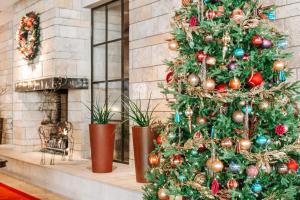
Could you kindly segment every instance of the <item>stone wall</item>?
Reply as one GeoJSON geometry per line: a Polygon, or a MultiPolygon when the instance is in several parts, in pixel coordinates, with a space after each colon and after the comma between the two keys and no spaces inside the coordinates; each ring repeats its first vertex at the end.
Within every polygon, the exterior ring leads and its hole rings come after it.
{"type": "MultiPolygon", "coordinates": [[[[160,94],[160,90],[157,86],[159,82],[164,82],[166,73],[166,66],[163,65],[163,60],[172,58],[176,55],[168,50],[166,40],[171,37],[169,33],[171,31],[170,22],[170,18],[174,15],[173,11],[181,5],[181,0],[131,0],[130,3],[130,95],[132,99],[137,99],[141,98],[145,104],[150,94],[152,91],[152,105],[159,104],[156,115],[159,119],[164,120],[169,116],[169,109],[164,100],[164,96],[160,94]]],[[[274,3],[280,7],[277,10],[277,19],[275,25],[280,29],[289,35],[289,51],[294,52],[294,56],[289,65],[295,74],[290,79],[290,81],[294,81],[300,79],[300,67],[299,63],[300,49],[300,0],[269,0],[264,3],[267,4],[274,3]]]]}
{"type": "MultiPolygon", "coordinates": [[[[0,86],[7,84],[9,89],[6,95],[0,97],[0,102],[6,107],[2,109],[1,115],[11,121],[13,120],[13,134],[6,134],[8,139],[5,143],[13,143],[17,149],[24,151],[38,150],[40,142],[37,130],[43,117],[43,113],[39,109],[43,94],[38,92],[22,93],[16,93],[13,86],[16,82],[33,79],[58,76],[74,78],[78,77],[83,78],[90,78],[90,10],[83,7],[80,0],[20,0],[16,4],[0,15],[0,18],[6,21],[0,28],[1,40],[0,52],[1,57],[0,70],[0,76],[5,78],[1,79],[0,86]],[[15,39],[15,35],[18,28],[21,17],[31,10],[40,13],[41,29],[41,49],[36,59],[32,62],[27,62],[16,49],[17,45],[15,39]]],[[[89,90],[69,90],[69,109],[68,113],[69,119],[74,125],[75,150],[81,153],[82,157],[88,155],[89,147],[87,136],[87,131],[89,119],[89,114],[83,103],[89,104],[90,98],[90,94],[89,90]]]]}

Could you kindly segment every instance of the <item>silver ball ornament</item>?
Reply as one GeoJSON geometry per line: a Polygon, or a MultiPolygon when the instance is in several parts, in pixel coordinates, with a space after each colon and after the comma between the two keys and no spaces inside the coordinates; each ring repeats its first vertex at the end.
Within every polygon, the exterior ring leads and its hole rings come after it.
{"type": "Polygon", "coordinates": [[[188,78],[188,82],[191,86],[195,87],[199,85],[200,81],[200,80],[199,76],[193,73],[189,75],[188,78]]]}
{"type": "Polygon", "coordinates": [[[243,123],[244,119],[244,113],[243,112],[238,110],[239,111],[235,111],[232,116],[233,121],[237,123],[243,123]]]}

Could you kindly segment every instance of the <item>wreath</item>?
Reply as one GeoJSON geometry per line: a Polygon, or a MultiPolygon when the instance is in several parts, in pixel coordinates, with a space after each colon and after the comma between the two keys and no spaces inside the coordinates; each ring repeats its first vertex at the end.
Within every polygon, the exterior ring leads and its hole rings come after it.
{"type": "Polygon", "coordinates": [[[30,12],[28,13],[22,17],[17,33],[17,40],[18,46],[17,48],[27,61],[28,60],[33,60],[37,55],[39,51],[40,43],[40,21],[39,14],[38,14],[34,12],[30,12]]]}

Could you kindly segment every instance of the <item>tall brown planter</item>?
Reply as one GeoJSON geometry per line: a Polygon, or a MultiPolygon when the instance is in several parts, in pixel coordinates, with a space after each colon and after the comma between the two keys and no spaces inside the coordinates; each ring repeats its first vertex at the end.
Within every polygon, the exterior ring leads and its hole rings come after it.
{"type": "Polygon", "coordinates": [[[148,156],[154,149],[154,143],[153,145],[154,136],[150,127],[144,127],[134,126],[132,129],[133,139],[134,153],[135,165],[136,177],[136,181],[142,183],[146,183],[147,181],[146,177],[145,177],[147,169],[149,168],[148,160],[148,156]]]}
{"type": "Polygon", "coordinates": [[[114,130],[115,132],[116,125],[112,124],[91,124],[89,125],[90,137],[91,152],[92,162],[92,171],[95,173],[107,173],[112,172],[113,162],[114,147],[115,135],[114,130]]]}

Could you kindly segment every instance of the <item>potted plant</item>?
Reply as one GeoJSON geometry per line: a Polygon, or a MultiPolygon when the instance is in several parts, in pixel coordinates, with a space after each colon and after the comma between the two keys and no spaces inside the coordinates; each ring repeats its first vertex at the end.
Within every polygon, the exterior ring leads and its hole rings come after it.
{"type": "Polygon", "coordinates": [[[98,102],[89,109],[92,113],[92,122],[89,126],[90,138],[91,153],[92,163],[92,171],[95,173],[107,173],[112,172],[113,162],[114,147],[115,137],[115,132],[116,124],[110,124],[109,122],[113,115],[111,108],[112,105],[105,104],[101,107],[98,102]]]}
{"type": "Polygon", "coordinates": [[[142,183],[146,183],[147,181],[146,177],[146,173],[149,167],[148,158],[149,154],[154,150],[154,145],[153,141],[154,139],[154,135],[151,127],[153,120],[152,116],[156,106],[152,109],[150,109],[150,98],[148,101],[147,107],[145,111],[142,111],[141,100],[137,103],[127,98],[127,102],[125,102],[125,107],[127,108],[129,119],[131,119],[135,125],[132,128],[132,133],[134,152],[135,167],[136,175],[136,181],[142,183]]]}

